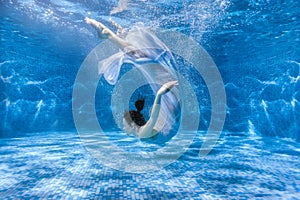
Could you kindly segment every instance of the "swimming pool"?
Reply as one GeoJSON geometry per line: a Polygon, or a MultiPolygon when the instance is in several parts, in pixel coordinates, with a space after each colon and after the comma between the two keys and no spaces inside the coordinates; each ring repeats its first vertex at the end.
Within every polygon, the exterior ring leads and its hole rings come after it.
{"type": "Polygon", "coordinates": [[[90,154],[87,152],[77,134],[73,132],[50,132],[29,134],[21,138],[1,139],[1,198],[45,198],[49,199],[82,198],[102,198],[155,199],[159,198],[166,199],[175,199],[246,198],[274,198],[297,199],[299,192],[299,157],[300,145],[290,140],[285,139],[267,138],[245,135],[235,135],[224,133],[210,154],[202,159],[198,159],[198,149],[203,138],[204,133],[199,132],[192,146],[178,160],[161,170],[142,174],[123,172],[104,166],[90,154]]]}
{"type": "MultiPolygon", "coordinates": [[[[118,1],[90,1],[84,3],[80,1],[9,1],[3,0],[0,9],[1,22],[0,101],[0,172],[1,176],[0,195],[2,199],[32,198],[63,199],[67,198],[140,199],[244,199],[248,198],[299,199],[300,192],[299,97],[300,75],[299,38],[299,2],[295,1],[213,1],[123,1],[118,5],[118,1]],[[168,136],[160,135],[155,139],[140,140],[121,131],[113,116],[110,104],[114,87],[101,80],[97,83],[95,105],[97,119],[108,139],[101,142],[101,148],[113,144],[127,153],[138,154],[151,166],[161,162],[160,167],[143,173],[137,170],[148,166],[128,156],[131,169],[115,167],[126,163],[113,150],[99,157],[91,149],[86,139],[98,137],[98,133],[90,132],[85,135],[78,134],[73,118],[72,109],[72,93],[78,85],[74,84],[78,71],[89,53],[99,44],[104,44],[83,20],[86,15],[107,23],[110,17],[127,28],[140,23],[155,30],[174,31],[190,37],[207,51],[213,60],[222,78],[226,95],[226,119],[220,136],[208,155],[199,158],[199,151],[204,141],[208,138],[207,131],[211,122],[213,98],[205,78],[189,63],[184,60],[182,55],[175,55],[183,67],[178,71],[189,82],[199,104],[199,126],[190,138],[182,153],[173,157],[165,152],[157,156],[151,157],[152,153],[168,146],[175,133],[168,136]],[[110,166],[106,159],[115,161],[116,165],[110,166]]],[[[139,88],[147,94],[149,103],[154,99],[149,88],[139,88]]],[[[126,65],[120,75],[125,74],[126,65]]],[[[175,132],[180,129],[178,123],[175,132]]]]}

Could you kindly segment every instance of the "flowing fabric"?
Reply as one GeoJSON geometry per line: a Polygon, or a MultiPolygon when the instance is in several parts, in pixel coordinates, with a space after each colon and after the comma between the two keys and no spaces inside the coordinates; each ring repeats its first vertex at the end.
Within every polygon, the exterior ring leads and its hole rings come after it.
{"type": "MultiPolygon", "coordinates": [[[[175,72],[175,62],[171,53],[164,43],[159,40],[156,36],[144,28],[138,28],[128,33],[125,39],[130,45],[123,50],[99,62],[98,69],[99,74],[104,74],[104,77],[109,84],[115,85],[118,79],[122,64],[127,63],[132,64],[140,70],[149,83],[161,83],[162,84],[170,81],[179,80],[175,72]],[[145,69],[140,66],[150,63],[152,67],[145,69]]],[[[162,96],[161,109],[155,128],[156,129],[164,133],[168,133],[176,121],[176,113],[175,113],[178,103],[176,96],[178,97],[178,91],[175,87],[172,91],[162,96]]],[[[159,88],[157,85],[151,84],[151,88],[155,94],[159,88]]]]}

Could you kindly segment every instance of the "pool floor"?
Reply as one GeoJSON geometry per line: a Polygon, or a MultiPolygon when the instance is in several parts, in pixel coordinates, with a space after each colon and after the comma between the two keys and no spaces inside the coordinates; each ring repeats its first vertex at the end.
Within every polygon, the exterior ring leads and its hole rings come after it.
{"type": "Polygon", "coordinates": [[[106,167],[98,160],[92,157],[85,148],[76,133],[66,132],[33,133],[19,138],[0,138],[0,199],[38,199],[42,198],[49,199],[229,199],[247,199],[251,198],[260,199],[300,199],[300,144],[288,139],[266,138],[250,135],[223,134],[209,156],[199,159],[198,154],[201,143],[201,133],[186,152],[175,162],[161,170],[150,173],[138,174],[119,171],[106,167]]]}

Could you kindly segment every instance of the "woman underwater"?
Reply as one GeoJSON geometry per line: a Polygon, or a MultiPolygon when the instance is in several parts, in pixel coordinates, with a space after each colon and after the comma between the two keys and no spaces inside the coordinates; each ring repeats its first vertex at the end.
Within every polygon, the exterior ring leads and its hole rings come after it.
{"type": "Polygon", "coordinates": [[[130,63],[139,68],[145,77],[150,82],[157,82],[157,79],[164,80],[163,86],[159,88],[153,85],[151,86],[153,91],[157,91],[153,106],[150,115],[150,119],[146,122],[140,112],[143,108],[144,104],[144,100],[138,100],[135,104],[138,111],[125,111],[123,119],[124,130],[128,133],[132,133],[141,138],[146,138],[154,136],[162,129],[162,127],[158,127],[161,121],[167,122],[162,125],[169,131],[174,121],[174,111],[178,103],[178,101],[173,93],[177,91],[176,87],[170,92],[169,92],[174,86],[178,84],[176,75],[172,69],[173,63],[173,59],[172,55],[166,46],[155,36],[144,29],[139,29],[135,31],[128,33],[124,39],[120,37],[118,33],[124,32],[124,29],[119,25],[112,21],[112,24],[118,28],[117,35],[104,25],[96,20],[86,17],[85,22],[96,29],[98,33],[98,37],[104,39],[109,39],[119,46],[121,51],[99,62],[98,69],[99,74],[103,74],[106,81],[112,85],[116,83],[123,63],[130,63]],[[143,70],[141,66],[149,63],[156,63],[160,66],[159,70],[143,70]],[[164,110],[164,115],[160,112],[161,108],[164,110]],[[166,96],[163,99],[162,96],[166,96]]]}

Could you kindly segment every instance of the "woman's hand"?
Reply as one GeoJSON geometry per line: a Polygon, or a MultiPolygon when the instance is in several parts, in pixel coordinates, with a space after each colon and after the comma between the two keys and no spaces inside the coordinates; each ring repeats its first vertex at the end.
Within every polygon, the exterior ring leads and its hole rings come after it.
{"type": "Polygon", "coordinates": [[[158,90],[157,95],[161,95],[165,94],[171,90],[175,85],[178,85],[178,81],[171,81],[166,83],[158,90]]]}

